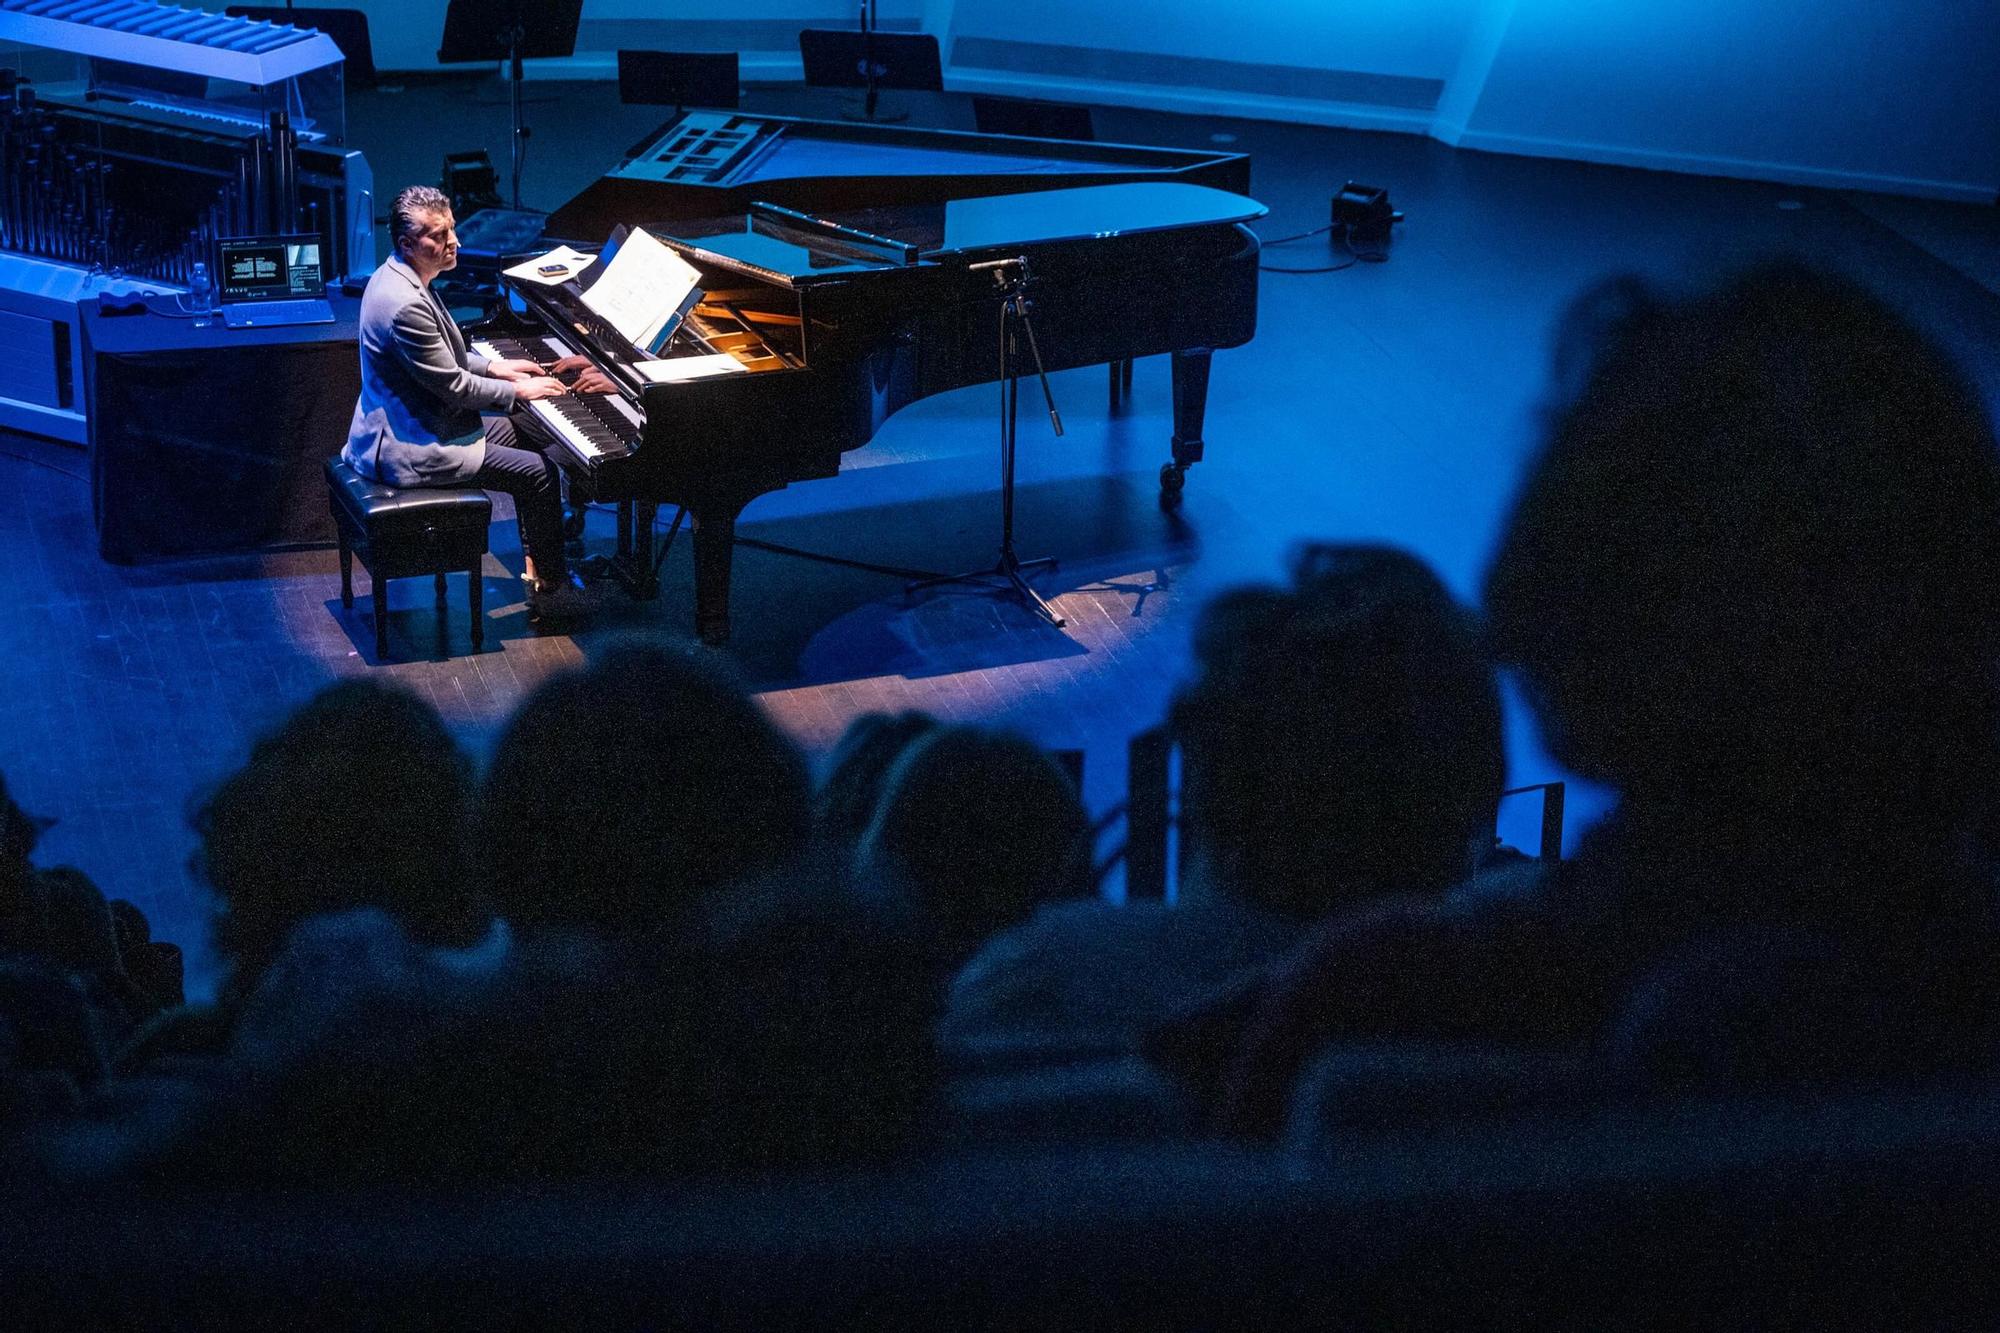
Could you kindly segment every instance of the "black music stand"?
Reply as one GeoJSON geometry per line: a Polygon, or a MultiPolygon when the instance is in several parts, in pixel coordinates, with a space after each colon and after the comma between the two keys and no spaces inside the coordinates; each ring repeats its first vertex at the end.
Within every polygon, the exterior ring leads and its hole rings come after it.
{"type": "Polygon", "coordinates": [[[1026,256],[971,264],[969,269],[990,273],[1002,298],[1000,308],[999,377],[1001,388],[1002,531],[998,559],[994,566],[961,574],[925,579],[906,585],[906,593],[960,582],[1013,594],[1032,611],[1058,629],[1067,625],[1065,619],[1025,580],[1026,571],[1057,565],[1053,556],[1021,562],[1013,543],[1018,398],[1021,370],[1018,340],[1025,339],[1056,436],[1064,434],[1031,322],[1032,305],[1028,293],[1032,280],[1026,256]]]}
{"type": "Polygon", "coordinates": [[[672,105],[678,114],[689,105],[734,109],[740,105],[739,57],[737,52],[688,53],[622,49],[617,52],[619,92],[621,104],[672,105]]]}
{"type": "Polygon", "coordinates": [[[438,58],[439,63],[469,63],[506,62],[511,76],[512,135],[511,140],[511,207],[520,210],[520,182],[529,130],[525,124],[523,106],[523,60],[533,58],[566,58],[574,53],[583,0],[449,0],[438,58]]]}
{"type": "Polygon", "coordinates": [[[805,85],[821,87],[858,87],[866,89],[860,109],[850,108],[843,113],[850,118],[885,124],[908,119],[908,111],[878,111],[878,95],[883,88],[922,91],[943,91],[941,59],[937,38],[930,34],[883,33],[876,30],[866,16],[861,30],[802,29],[798,34],[805,85]]]}

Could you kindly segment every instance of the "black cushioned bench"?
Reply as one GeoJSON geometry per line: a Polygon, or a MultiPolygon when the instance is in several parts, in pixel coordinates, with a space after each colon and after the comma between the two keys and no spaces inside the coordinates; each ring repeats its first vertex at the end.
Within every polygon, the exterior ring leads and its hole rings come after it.
{"type": "Polygon", "coordinates": [[[336,457],[324,464],[340,552],[343,608],[353,606],[352,565],[357,556],[370,576],[377,659],[387,658],[387,580],[431,574],[435,580],[441,654],[446,640],[446,574],[457,570],[467,573],[473,650],[483,645],[482,566],[493,505],[485,491],[471,488],[398,488],[367,480],[336,457]]]}

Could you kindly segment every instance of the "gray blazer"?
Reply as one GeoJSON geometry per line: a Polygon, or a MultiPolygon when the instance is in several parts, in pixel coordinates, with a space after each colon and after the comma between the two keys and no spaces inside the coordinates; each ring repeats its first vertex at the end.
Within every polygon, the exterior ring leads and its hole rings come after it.
{"type": "Polygon", "coordinates": [[[392,486],[448,485],[469,482],[482,466],[486,447],[480,412],[506,412],[516,400],[514,383],[488,376],[486,359],[468,352],[464,337],[441,302],[403,260],[391,258],[372,274],[362,298],[359,329],[361,388],[342,458],[364,477],[392,486]]]}

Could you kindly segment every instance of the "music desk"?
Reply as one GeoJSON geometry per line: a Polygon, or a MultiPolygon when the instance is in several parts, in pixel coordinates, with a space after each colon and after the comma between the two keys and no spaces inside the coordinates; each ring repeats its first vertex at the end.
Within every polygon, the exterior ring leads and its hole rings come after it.
{"type": "Polygon", "coordinates": [[[80,326],[89,424],[88,448],[94,519],[102,558],[117,563],[333,542],[334,532],[320,463],[344,445],[360,386],[357,344],[359,299],[330,294],[336,318],[332,324],[237,330],[159,314],[107,315],[86,306],[80,326]]]}

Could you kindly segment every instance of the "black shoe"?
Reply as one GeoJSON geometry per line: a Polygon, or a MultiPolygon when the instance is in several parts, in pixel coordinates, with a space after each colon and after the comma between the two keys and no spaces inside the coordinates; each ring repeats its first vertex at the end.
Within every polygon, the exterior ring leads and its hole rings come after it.
{"type": "Polygon", "coordinates": [[[539,581],[531,585],[527,602],[530,623],[551,621],[570,622],[583,619],[597,609],[599,598],[595,591],[580,585],[572,575],[570,579],[539,581]]]}

